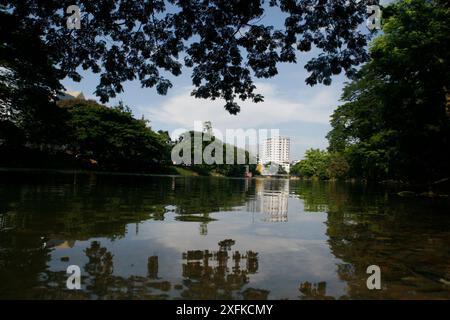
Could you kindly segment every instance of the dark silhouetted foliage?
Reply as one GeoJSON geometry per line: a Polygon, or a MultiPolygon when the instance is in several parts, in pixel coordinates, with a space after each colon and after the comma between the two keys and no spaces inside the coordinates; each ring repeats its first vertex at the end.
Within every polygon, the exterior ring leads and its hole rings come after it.
{"type": "Polygon", "coordinates": [[[123,91],[123,82],[131,80],[139,80],[143,87],[155,87],[158,93],[165,94],[172,84],[166,75],[180,76],[184,66],[192,69],[193,95],[199,98],[213,99],[220,98],[226,101],[225,108],[232,114],[239,112],[240,108],[236,100],[262,101],[263,97],[255,91],[254,78],[270,78],[278,73],[277,67],[279,63],[293,63],[297,61],[297,53],[317,48],[321,54],[307,62],[305,67],[310,74],[306,81],[310,86],[319,83],[330,84],[332,75],[344,71],[349,75],[353,74],[356,66],[367,59],[365,47],[370,33],[360,27],[368,15],[366,9],[368,4],[377,4],[378,0],[349,1],[345,0],[304,0],[300,1],[284,0],[187,0],[152,1],[136,0],[80,0],[75,3],[70,0],[1,0],[2,9],[0,13],[2,41],[0,65],[16,73],[16,79],[26,79],[49,89],[60,89],[59,80],[67,76],[76,81],[81,81],[80,68],[99,74],[100,80],[95,92],[103,102],[123,91]],[[66,23],[70,15],[65,9],[76,3],[81,11],[81,29],[68,29],[66,23]],[[279,29],[264,22],[264,17],[274,14],[283,17],[279,29]]]}
{"type": "Polygon", "coordinates": [[[344,89],[342,99],[345,103],[337,108],[332,117],[331,124],[333,128],[328,135],[330,150],[343,153],[349,163],[352,176],[373,179],[386,179],[432,181],[450,176],[449,165],[450,111],[448,102],[450,83],[449,55],[450,51],[450,10],[448,4],[442,1],[407,0],[397,2],[387,7],[384,12],[383,35],[374,40],[370,50],[371,59],[344,89]]]}

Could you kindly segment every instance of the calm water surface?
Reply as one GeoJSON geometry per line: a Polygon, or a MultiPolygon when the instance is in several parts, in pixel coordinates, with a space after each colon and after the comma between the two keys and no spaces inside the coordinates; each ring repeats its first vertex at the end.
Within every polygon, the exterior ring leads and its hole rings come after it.
{"type": "Polygon", "coordinates": [[[276,299],[435,299],[450,299],[450,203],[448,198],[432,199],[398,197],[395,191],[352,184],[318,183],[271,179],[245,179],[119,176],[86,174],[38,173],[4,173],[0,174],[0,299],[53,299],[276,299]],[[79,265],[82,272],[82,289],[73,291],[66,288],[68,265],[79,265]],[[382,290],[368,290],[366,268],[370,265],[379,265],[382,273],[382,290]]]}

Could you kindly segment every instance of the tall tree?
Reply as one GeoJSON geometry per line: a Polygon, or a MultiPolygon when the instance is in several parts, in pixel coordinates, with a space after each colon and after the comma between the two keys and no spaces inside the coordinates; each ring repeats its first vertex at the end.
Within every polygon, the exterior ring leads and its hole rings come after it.
{"type": "Polygon", "coordinates": [[[147,121],[143,119],[139,120],[133,117],[129,108],[120,103],[117,107],[110,108],[99,104],[94,101],[84,100],[69,100],[58,103],[62,109],[69,112],[67,124],[71,133],[67,139],[69,148],[72,153],[97,160],[102,167],[111,168],[118,168],[124,170],[144,170],[153,165],[158,165],[170,160],[170,151],[167,147],[167,137],[151,130],[147,125],[147,121]]]}
{"type": "Polygon", "coordinates": [[[291,168],[290,173],[296,175],[303,177],[309,178],[316,177],[314,178],[324,179],[328,177],[327,169],[330,157],[327,151],[318,149],[308,149],[305,153],[305,158],[297,163],[291,168]]]}
{"type": "Polygon", "coordinates": [[[383,35],[375,39],[370,48],[371,59],[358,73],[343,91],[342,99],[345,103],[337,108],[332,117],[331,124],[333,128],[328,135],[330,150],[345,152],[349,160],[354,175],[377,179],[388,178],[415,180],[431,180],[450,176],[449,167],[450,159],[448,155],[450,131],[450,115],[447,101],[450,85],[449,57],[450,53],[450,9],[447,2],[436,0],[404,0],[395,3],[384,9],[383,35]]]}

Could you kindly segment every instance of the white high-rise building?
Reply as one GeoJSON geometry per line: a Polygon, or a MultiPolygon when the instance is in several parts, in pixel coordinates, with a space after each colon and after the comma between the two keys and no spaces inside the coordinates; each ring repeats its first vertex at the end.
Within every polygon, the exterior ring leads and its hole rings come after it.
{"type": "Polygon", "coordinates": [[[277,136],[267,139],[263,142],[260,160],[263,165],[270,163],[274,163],[282,166],[285,171],[289,173],[290,169],[290,138],[277,136]]]}

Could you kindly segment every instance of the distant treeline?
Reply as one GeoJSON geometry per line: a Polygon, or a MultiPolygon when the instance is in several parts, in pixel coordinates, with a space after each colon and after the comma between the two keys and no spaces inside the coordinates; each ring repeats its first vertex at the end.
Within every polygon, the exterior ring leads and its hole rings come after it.
{"type": "MultiPolygon", "coordinates": [[[[171,151],[177,141],[172,141],[167,131],[154,131],[149,125],[149,121],[143,118],[139,119],[134,118],[129,107],[122,104],[112,107],[108,107],[91,100],[74,99],[58,101],[52,111],[52,121],[41,124],[37,123],[35,117],[27,119],[24,115],[20,115],[20,121],[0,120],[0,151],[2,155],[0,162],[0,166],[13,167],[89,169],[97,170],[137,172],[172,174],[185,174],[239,176],[243,175],[246,169],[244,165],[212,165],[172,166],[171,151]]],[[[250,156],[246,153],[247,163],[250,156]]],[[[255,171],[255,166],[251,166],[251,170],[255,171]]]]}
{"type": "Polygon", "coordinates": [[[71,100],[59,101],[52,111],[52,120],[41,124],[37,123],[35,117],[28,119],[21,115],[19,121],[3,120],[0,127],[2,140],[1,147],[5,156],[0,160],[2,165],[10,166],[95,168],[103,170],[126,170],[139,171],[150,167],[154,168],[168,163],[170,159],[170,139],[167,132],[155,132],[148,125],[148,121],[134,118],[129,108],[121,103],[117,106],[109,107],[99,104],[94,101],[77,99],[71,100]]]}

